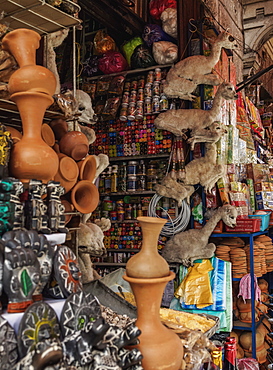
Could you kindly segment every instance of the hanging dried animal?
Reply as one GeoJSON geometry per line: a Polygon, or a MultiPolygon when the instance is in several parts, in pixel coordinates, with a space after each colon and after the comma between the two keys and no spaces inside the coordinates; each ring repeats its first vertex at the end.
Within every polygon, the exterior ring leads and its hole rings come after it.
{"type": "Polygon", "coordinates": [[[212,46],[211,52],[209,56],[201,55],[196,55],[185,58],[173,66],[168,73],[166,77],[166,81],[164,85],[164,93],[170,98],[178,98],[188,100],[192,100],[197,97],[192,94],[199,84],[219,85],[219,80],[217,75],[212,73],[212,70],[219,60],[222,48],[231,49],[236,49],[238,46],[232,35],[226,32],[221,32],[217,37],[212,46]]]}
{"type": "Polygon", "coordinates": [[[194,149],[195,144],[199,142],[205,143],[215,143],[223,136],[228,132],[225,125],[223,124],[219,121],[215,121],[209,126],[205,128],[196,129],[196,130],[191,132],[191,137],[186,141],[190,144],[191,150],[195,150],[194,149]]]}
{"type": "Polygon", "coordinates": [[[224,176],[225,172],[225,165],[217,164],[216,160],[217,156],[216,145],[214,144],[207,143],[205,147],[206,147],[206,151],[204,156],[200,158],[195,159],[188,163],[185,167],[185,176],[182,181],[186,185],[195,185],[199,184],[203,186],[205,191],[209,193],[215,184],[220,178],[224,176]]]}
{"type": "Polygon", "coordinates": [[[178,203],[178,207],[182,207],[182,200],[187,199],[188,204],[190,201],[190,197],[194,192],[195,190],[193,186],[191,186],[183,184],[176,179],[173,179],[169,173],[168,175],[164,177],[160,184],[156,184],[153,189],[157,192],[156,193],[164,197],[171,198],[177,201],[178,203]]]}
{"type": "Polygon", "coordinates": [[[208,240],[218,222],[221,220],[229,227],[235,227],[236,225],[237,212],[236,207],[229,205],[225,205],[215,210],[211,217],[202,229],[192,229],[178,233],[168,241],[162,251],[162,256],[169,262],[174,262],[181,263],[186,266],[194,265],[192,264],[196,259],[211,258],[213,255],[216,248],[215,243],[208,243],[208,240]]]}
{"type": "Polygon", "coordinates": [[[174,110],[172,109],[162,113],[160,113],[154,122],[156,127],[162,129],[167,130],[178,136],[182,136],[188,129],[192,130],[193,132],[198,131],[203,128],[209,127],[213,122],[218,120],[222,104],[224,100],[236,100],[238,97],[234,85],[230,83],[222,83],[219,87],[217,91],[213,100],[213,104],[211,110],[193,109],[182,109],[174,110]]]}

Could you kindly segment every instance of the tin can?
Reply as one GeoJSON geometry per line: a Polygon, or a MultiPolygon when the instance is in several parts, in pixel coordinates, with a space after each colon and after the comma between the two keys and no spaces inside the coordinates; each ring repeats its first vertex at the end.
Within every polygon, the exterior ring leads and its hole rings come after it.
{"type": "Polygon", "coordinates": [[[123,222],[125,218],[125,211],[123,210],[118,210],[117,213],[117,217],[118,221],[123,222]]]}
{"type": "Polygon", "coordinates": [[[152,112],[154,113],[158,113],[160,110],[159,97],[154,97],[152,103],[152,112]]]}
{"type": "Polygon", "coordinates": [[[154,72],[153,71],[149,71],[147,78],[147,83],[153,83],[154,79],[154,72]]]}
{"type": "Polygon", "coordinates": [[[136,104],[133,102],[129,103],[129,105],[127,111],[127,116],[128,120],[132,120],[131,121],[135,120],[135,118],[136,104]]]}
{"type": "Polygon", "coordinates": [[[157,82],[155,81],[153,85],[153,89],[152,92],[154,97],[159,97],[160,95],[160,87],[159,82],[157,82]]]}
{"type": "Polygon", "coordinates": [[[129,99],[129,103],[136,103],[137,99],[137,91],[135,90],[131,90],[129,99]]]}
{"type": "Polygon", "coordinates": [[[143,76],[142,75],[138,81],[138,88],[142,88],[143,89],[145,85],[145,77],[143,76]]]}
{"type": "Polygon", "coordinates": [[[143,110],[144,112],[143,106],[143,102],[137,102],[136,113],[135,117],[138,121],[139,120],[143,119],[143,110]]]}
{"type": "Polygon", "coordinates": [[[136,161],[129,161],[128,164],[127,168],[127,172],[128,176],[132,175],[136,175],[137,171],[138,162],[136,161]]]}
{"type": "Polygon", "coordinates": [[[133,80],[131,83],[130,88],[132,90],[137,90],[138,84],[137,80],[133,80]]]}
{"type": "Polygon", "coordinates": [[[161,79],[161,69],[160,68],[156,68],[155,71],[155,81],[160,81],[161,79]]]}
{"type": "Polygon", "coordinates": [[[152,112],[152,103],[151,98],[145,98],[144,111],[145,114],[151,114],[152,112]]]}
{"type": "Polygon", "coordinates": [[[125,91],[122,98],[122,104],[127,103],[128,104],[129,103],[129,99],[130,93],[129,91],[125,91]]]}
{"type": "Polygon", "coordinates": [[[128,105],[127,103],[123,103],[121,107],[120,113],[120,117],[118,118],[122,121],[126,121],[127,119],[127,115],[128,105]]]}
{"type": "Polygon", "coordinates": [[[167,98],[163,93],[160,98],[160,105],[159,109],[161,112],[164,111],[168,110],[168,100],[167,98]]]}
{"type": "Polygon", "coordinates": [[[150,97],[152,97],[152,84],[148,83],[147,82],[144,88],[144,94],[145,98],[150,97]]]}
{"type": "Polygon", "coordinates": [[[137,97],[137,102],[143,102],[144,100],[144,92],[143,88],[139,88],[138,90],[137,97]]]}
{"type": "Polygon", "coordinates": [[[124,92],[129,92],[130,91],[130,87],[131,85],[130,81],[126,81],[124,85],[124,92]]]}
{"type": "Polygon", "coordinates": [[[137,176],[133,175],[129,175],[127,178],[127,191],[132,192],[136,191],[137,189],[137,176]]]}

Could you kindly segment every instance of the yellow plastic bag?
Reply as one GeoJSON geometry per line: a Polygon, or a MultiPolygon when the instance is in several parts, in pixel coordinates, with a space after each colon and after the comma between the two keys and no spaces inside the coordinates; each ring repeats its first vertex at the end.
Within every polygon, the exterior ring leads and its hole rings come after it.
{"type": "Polygon", "coordinates": [[[174,295],[177,298],[183,297],[184,304],[191,305],[195,304],[197,308],[202,308],[213,304],[213,298],[211,289],[210,282],[209,272],[213,270],[210,260],[206,259],[199,263],[195,263],[193,267],[189,267],[188,272],[182,282],[177,289],[174,295]]]}

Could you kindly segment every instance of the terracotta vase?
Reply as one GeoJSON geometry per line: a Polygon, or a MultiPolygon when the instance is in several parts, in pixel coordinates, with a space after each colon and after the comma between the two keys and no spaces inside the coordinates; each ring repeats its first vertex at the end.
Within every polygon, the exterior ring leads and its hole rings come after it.
{"type": "Polygon", "coordinates": [[[49,124],[53,131],[56,139],[59,140],[68,132],[68,126],[67,122],[63,119],[59,118],[59,119],[52,120],[49,124]]]}
{"type": "Polygon", "coordinates": [[[54,177],[54,181],[58,181],[64,188],[66,193],[72,189],[72,188],[76,183],[78,178],[79,170],[77,164],[72,158],[65,155],[65,154],[59,153],[57,155],[59,159],[59,163],[58,170],[54,177]]]}
{"type": "Polygon", "coordinates": [[[28,180],[33,178],[47,182],[54,177],[58,169],[58,157],[54,150],[45,143],[41,136],[41,126],[45,110],[53,101],[52,97],[45,94],[34,92],[24,92],[11,95],[11,99],[17,104],[21,117],[23,130],[23,136],[21,140],[13,146],[9,165],[11,175],[19,179],[23,182],[28,182],[28,180]]]}
{"type": "Polygon", "coordinates": [[[137,319],[135,324],[141,331],[139,338],[139,344],[134,346],[140,350],[143,356],[142,365],[145,370],[157,370],[161,369],[168,370],[176,370],[180,369],[183,357],[183,348],[181,340],[174,332],[163,325],[160,319],[160,308],[162,297],[166,284],[176,276],[173,272],[169,272],[168,276],[160,278],[144,279],[130,277],[126,275],[122,277],[130,283],[137,305],[137,319]]]}
{"type": "Polygon", "coordinates": [[[72,214],[68,214],[68,213],[72,213],[72,212],[74,209],[73,205],[65,199],[62,199],[61,202],[65,209],[64,211],[65,217],[65,225],[68,224],[72,217],[72,214]]]}
{"type": "Polygon", "coordinates": [[[85,180],[81,180],[72,188],[71,193],[71,201],[74,207],[80,212],[84,214],[90,213],[94,211],[96,208],[99,202],[99,193],[97,188],[92,182],[85,180]]]}
{"type": "Polygon", "coordinates": [[[95,157],[96,156],[90,155],[78,162],[77,163],[79,170],[79,179],[82,180],[87,180],[93,182],[94,178],[95,178],[97,163],[95,157]]]}
{"type": "Polygon", "coordinates": [[[2,41],[2,48],[12,54],[18,63],[20,68],[13,73],[9,79],[8,88],[10,95],[18,92],[29,91],[39,92],[47,94],[51,96],[54,94],[56,87],[56,79],[53,73],[48,69],[42,66],[36,65],[36,51],[39,47],[39,43],[41,38],[37,32],[29,29],[16,29],[6,34],[2,41]]]}
{"type": "Polygon", "coordinates": [[[71,157],[75,160],[78,161],[82,159],[87,155],[89,148],[89,144],[86,135],[81,132],[77,131],[70,131],[63,136],[59,142],[59,147],[61,152],[71,157]]]}
{"type": "Polygon", "coordinates": [[[169,275],[169,266],[167,262],[158,252],[158,239],[162,228],[167,221],[167,220],[161,218],[153,217],[138,217],[137,220],[139,221],[142,231],[143,238],[142,243],[141,251],[130,258],[127,263],[126,268],[126,274],[128,277],[143,278],[155,278],[164,277],[169,275]]]}

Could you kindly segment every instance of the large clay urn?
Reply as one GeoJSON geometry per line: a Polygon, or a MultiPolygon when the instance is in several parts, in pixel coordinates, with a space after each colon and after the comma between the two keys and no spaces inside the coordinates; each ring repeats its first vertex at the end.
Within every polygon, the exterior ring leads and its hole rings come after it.
{"type": "Polygon", "coordinates": [[[42,140],[41,133],[41,127],[45,111],[53,102],[52,94],[53,96],[56,86],[56,79],[53,73],[46,68],[35,64],[36,56],[36,49],[39,47],[40,35],[34,31],[26,29],[17,29],[9,33],[3,38],[2,43],[3,49],[8,51],[14,56],[20,67],[17,71],[13,73],[9,81],[8,88],[11,95],[10,99],[16,103],[22,120],[23,136],[21,140],[13,146],[10,162],[10,174],[24,182],[34,178],[46,182],[53,178],[57,171],[58,167],[58,158],[56,153],[42,140]]]}
{"type": "Polygon", "coordinates": [[[176,370],[180,369],[183,357],[183,348],[181,340],[174,332],[163,325],[160,319],[160,308],[162,297],[166,284],[176,276],[173,272],[169,272],[168,276],[161,278],[142,279],[138,278],[133,278],[125,275],[123,278],[130,283],[136,301],[137,309],[137,319],[135,324],[141,331],[139,338],[139,344],[134,346],[140,350],[143,356],[142,365],[145,370],[176,370]]]}
{"type": "Polygon", "coordinates": [[[169,276],[169,266],[167,262],[158,252],[158,239],[162,228],[167,221],[166,219],[154,217],[138,217],[137,219],[141,227],[143,237],[142,244],[140,252],[131,257],[128,261],[126,267],[126,275],[130,277],[139,278],[157,278],[162,277],[169,276]]]}
{"type": "Polygon", "coordinates": [[[128,260],[126,267],[126,274],[122,277],[130,283],[136,301],[137,309],[137,316],[136,325],[141,331],[139,338],[139,343],[135,347],[139,349],[143,356],[142,365],[145,370],[177,370],[181,368],[183,356],[183,348],[181,340],[174,332],[163,325],[160,319],[160,308],[162,297],[166,284],[175,278],[175,274],[169,270],[167,262],[158,254],[157,245],[159,234],[166,220],[164,219],[149,217],[137,217],[142,229],[143,237],[142,248],[140,252],[128,260]]]}
{"type": "Polygon", "coordinates": [[[49,96],[41,93],[33,92],[24,92],[13,94],[11,98],[17,105],[20,113],[23,129],[23,136],[21,140],[12,147],[11,158],[9,164],[11,175],[19,179],[23,182],[27,182],[33,178],[47,182],[54,177],[58,169],[58,157],[55,151],[44,142],[41,136],[41,127],[45,109],[51,104],[52,98],[49,96]]]}

